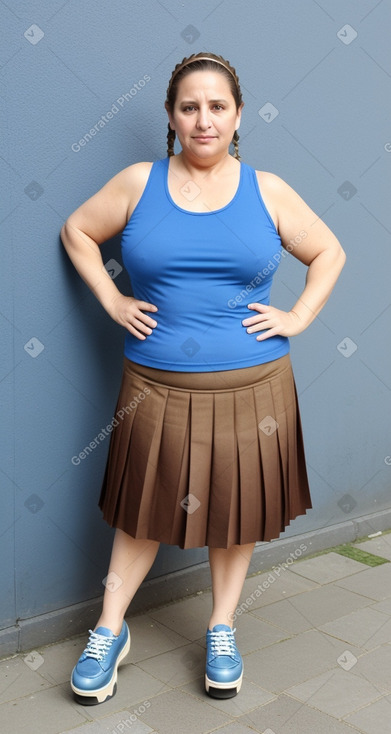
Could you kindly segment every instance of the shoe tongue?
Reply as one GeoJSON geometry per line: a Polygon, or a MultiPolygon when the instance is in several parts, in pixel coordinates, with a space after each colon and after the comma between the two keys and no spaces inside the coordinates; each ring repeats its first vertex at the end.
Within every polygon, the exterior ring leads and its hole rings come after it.
{"type": "Polygon", "coordinates": [[[104,627],[99,627],[93,631],[96,632],[94,633],[107,637],[115,637],[115,636],[112,631],[108,628],[104,627]]]}
{"type": "Polygon", "coordinates": [[[227,631],[231,632],[232,630],[228,625],[222,624],[218,624],[213,627],[213,631],[218,632],[223,631],[227,631]]]}

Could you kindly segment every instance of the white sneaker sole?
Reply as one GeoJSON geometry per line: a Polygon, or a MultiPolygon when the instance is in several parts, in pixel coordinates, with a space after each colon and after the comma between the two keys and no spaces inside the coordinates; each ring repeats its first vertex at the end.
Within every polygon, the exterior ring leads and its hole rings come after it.
{"type": "Polygon", "coordinates": [[[205,673],[205,689],[208,694],[214,697],[218,698],[222,698],[234,696],[240,691],[242,683],[243,675],[243,670],[241,674],[237,680],[228,682],[217,682],[209,679],[205,673]]]}
{"type": "Polygon", "coordinates": [[[131,641],[131,637],[130,633],[128,639],[125,645],[117,659],[113,672],[113,674],[108,684],[98,689],[93,689],[88,691],[77,688],[72,682],[72,676],[71,679],[71,687],[74,693],[86,700],[82,702],[91,704],[95,702],[86,699],[95,699],[96,697],[98,703],[103,703],[108,697],[112,697],[114,694],[114,690],[117,680],[117,670],[120,663],[127,655],[129,653],[131,641]]]}

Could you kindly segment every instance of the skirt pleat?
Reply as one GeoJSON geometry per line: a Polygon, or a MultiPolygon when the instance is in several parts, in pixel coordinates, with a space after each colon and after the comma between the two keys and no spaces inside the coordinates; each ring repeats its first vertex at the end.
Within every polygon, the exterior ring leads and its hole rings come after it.
{"type": "MultiPolygon", "coordinates": [[[[262,467],[259,459],[258,442],[258,434],[259,430],[256,419],[254,389],[249,389],[235,393],[235,420],[237,427],[237,442],[239,475],[238,492],[239,510],[237,535],[240,539],[240,544],[244,544],[247,537],[256,537],[259,533],[263,534],[264,512],[262,467]]],[[[230,543],[234,542],[234,536],[230,538],[230,543]]]]}
{"type": "Polygon", "coordinates": [[[292,520],[312,507],[309,489],[297,396],[289,355],[269,363],[241,369],[207,373],[180,373],[155,369],[124,359],[124,368],[99,503],[105,520],[113,527],[120,528],[135,538],[150,539],[185,548],[209,546],[222,548],[276,538],[292,520]]]}
{"type": "Polygon", "coordinates": [[[255,403],[257,422],[261,427],[258,431],[260,460],[262,469],[262,479],[264,503],[263,534],[265,539],[276,537],[280,531],[277,530],[283,510],[282,494],[283,490],[280,462],[280,450],[277,430],[274,423],[279,424],[278,416],[274,408],[272,391],[269,383],[255,388],[255,403]]]}
{"type": "Polygon", "coordinates": [[[211,479],[211,488],[209,506],[209,511],[212,522],[209,531],[210,535],[216,538],[216,545],[220,545],[223,537],[228,537],[230,508],[235,490],[235,483],[236,449],[234,431],[234,420],[233,393],[216,393],[214,401],[213,461],[211,479]]]}
{"type": "Polygon", "coordinates": [[[191,427],[189,467],[188,482],[189,504],[188,512],[184,514],[186,521],[185,544],[188,547],[196,546],[201,533],[206,539],[208,531],[209,503],[213,450],[214,406],[213,394],[191,394],[191,411],[190,415],[191,427]],[[194,512],[197,512],[196,523],[193,517],[194,512]]]}

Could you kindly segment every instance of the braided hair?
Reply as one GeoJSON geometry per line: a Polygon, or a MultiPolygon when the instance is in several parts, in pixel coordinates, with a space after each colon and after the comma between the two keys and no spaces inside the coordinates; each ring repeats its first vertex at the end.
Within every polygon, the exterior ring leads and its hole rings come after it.
{"type": "MultiPolygon", "coordinates": [[[[203,71],[207,70],[218,72],[225,76],[230,86],[237,110],[243,101],[238,77],[235,70],[225,58],[211,53],[205,53],[201,52],[184,58],[181,62],[176,65],[172,73],[167,90],[166,101],[166,105],[172,113],[176,99],[179,82],[188,74],[197,71],[203,71]]],[[[176,136],[175,130],[172,130],[168,122],[167,145],[167,156],[174,156],[174,144],[176,136]]],[[[239,133],[235,130],[232,141],[234,148],[234,157],[240,161],[239,148],[239,133]]]]}

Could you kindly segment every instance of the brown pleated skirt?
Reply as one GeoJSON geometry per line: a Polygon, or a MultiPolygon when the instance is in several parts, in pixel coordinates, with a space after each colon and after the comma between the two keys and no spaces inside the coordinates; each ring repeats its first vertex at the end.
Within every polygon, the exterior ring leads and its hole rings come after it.
{"type": "Polygon", "coordinates": [[[227,548],[233,545],[275,539],[293,519],[312,507],[307,475],[296,389],[289,354],[274,361],[251,367],[213,372],[179,372],[162,370],[142,365],[124,358],[123,376],[114,419],[106,468],[99,502],[104,518],[110,526],[119,528],[135,538],[149,539],[184,548],[209,546],[227,548]]]}

